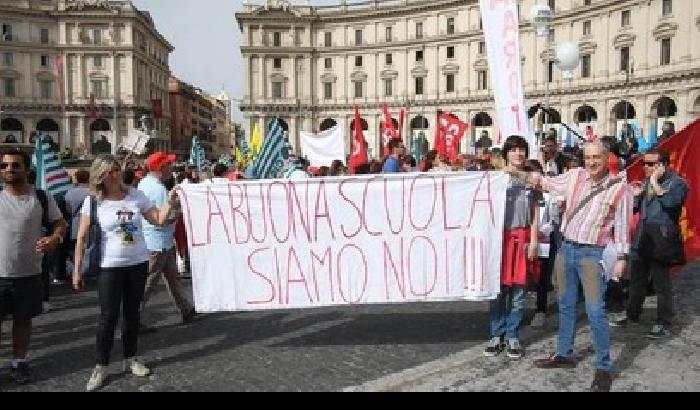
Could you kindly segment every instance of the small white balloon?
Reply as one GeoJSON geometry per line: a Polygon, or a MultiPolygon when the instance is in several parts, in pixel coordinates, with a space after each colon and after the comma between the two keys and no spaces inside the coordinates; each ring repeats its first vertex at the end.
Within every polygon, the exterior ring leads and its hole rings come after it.
{"type": "Polygon", "coordinates": [[[580,53],[579,48],[577,44],[572,42],[567,42],[560,44],[557,48],[556,53],[557,65],[561,70],[566,71],[571,71],[577,68],[579,64],[580,58],[580,53]]]}

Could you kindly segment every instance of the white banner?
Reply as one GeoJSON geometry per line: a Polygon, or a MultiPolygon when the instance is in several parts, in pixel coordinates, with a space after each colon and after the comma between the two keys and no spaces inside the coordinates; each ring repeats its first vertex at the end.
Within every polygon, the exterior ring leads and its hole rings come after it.
{"type": "Polygon", "coordinates": [[[303,181],[272,180],[213,185],[183,185],[180,193],[190,252],[195,304],[199,312],[268,310],[343,305],[492,299],[499,293],[505,200],[508,177],[501,173],[465,173],[461,174],[422,174],[314,179],[303,181]]]}
{"type": "Polygon", "coordinates": [[[346,151],[345,140],[342,129],[339,124],[332,128],[317,134],[300,131],[301,150],[304,156],[309,160],[311,165],[317,167],[326,166],[330,166],[334,160],[340,160],[346,163],[346,151]]]}
{"type": "MultiPolygon", "coordinates": [[[[498,123],[501,134],[504,139],[511,135],[520,135],[528,139],[531,146],[530,152],[537,158],[536,142],[534,134],[530,135],[528,117],[524,102],[519,41],[519,27],[516,0],[480,0],[480,5],[487,50],[491,83],[494,93],[498,123]]],[[[494,145],[501,146],[504,141],[494,141],[494,145]]]]}
{"type": "Polygon", "coordinates": [[[151,137],[147,134],[141,130],[131,129],[128,133],[128,137],[120,144],[119,148],[127,151],[137,155],[143,155],[145,152],[147,143],[150,141],[151,137]]]}

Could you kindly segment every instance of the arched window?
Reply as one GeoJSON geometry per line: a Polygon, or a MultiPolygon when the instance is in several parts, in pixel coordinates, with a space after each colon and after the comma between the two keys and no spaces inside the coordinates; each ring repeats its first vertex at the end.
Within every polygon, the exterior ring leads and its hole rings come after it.
{"type": "Polygon", "coordinates": [[[321,122],[319,129],[322,132],[331,129],[337,125],[337,122],[333,119],[327,118],[321,122]]]}
{"type": "Polygon", "coordinates": [[[425,117],[421,116],[416,116],[411,122],[411,129],[416,130],[427,130],[429,127],[429,122],[425,117]]]}

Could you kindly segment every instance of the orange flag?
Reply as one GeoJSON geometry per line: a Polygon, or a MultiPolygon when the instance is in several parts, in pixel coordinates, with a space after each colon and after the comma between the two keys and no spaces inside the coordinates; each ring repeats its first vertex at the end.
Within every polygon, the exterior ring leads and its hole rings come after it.
{"type": "MultiPolygon", "coordinates": [[[[700,257],[700,166],[700,120],[697,120],[673,136],[661,142],[658,147],[669,152],[671,159],[671,167],[676,173],[687,181],[690,188],[680,220],[680,225],[685,242],[686,256],[689,261],[700,257]]],[[[644,180],[643,163],[643,158],[639,157],[628,169],[627,174],[630,182],[644,180]]]]}

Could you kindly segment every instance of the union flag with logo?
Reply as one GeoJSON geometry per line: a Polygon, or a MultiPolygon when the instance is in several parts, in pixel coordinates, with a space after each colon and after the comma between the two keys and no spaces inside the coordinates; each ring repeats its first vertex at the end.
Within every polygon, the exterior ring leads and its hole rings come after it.
{"type": "Polygon", "coordinates": [[[468,128],[467,124],[454,115],[450,113],[439,111],[437,117],[437,122],[435,142],[435,150],[441,155],[445,156],[451,161],[455,161],[458,157],[460,144],[462,139],[468,128]]]}

